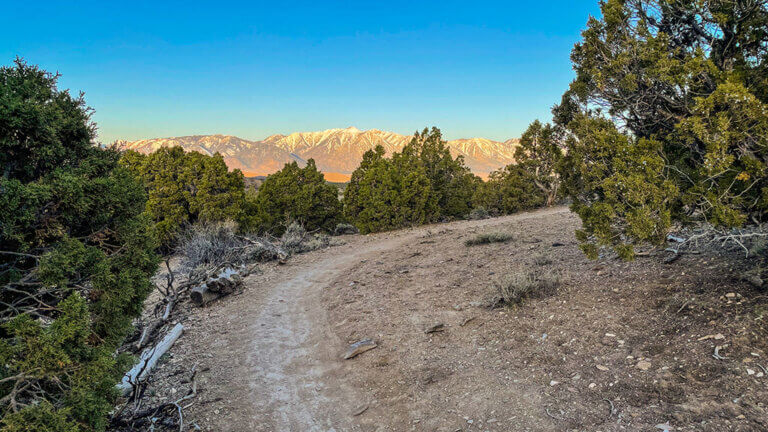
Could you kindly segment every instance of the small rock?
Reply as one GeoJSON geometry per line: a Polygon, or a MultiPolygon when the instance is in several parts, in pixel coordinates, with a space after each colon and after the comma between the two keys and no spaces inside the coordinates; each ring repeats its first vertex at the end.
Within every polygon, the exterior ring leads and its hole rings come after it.
{"type": "Polygon", "coordinates": [[[367,410],[369,406],[366,404],[359,407],[352,412],[352,416],[358,416],[362,414],[367,410]]]}
{"type": "Polygon", "coordinates": [[[668,421],[667,423],[661,424],[657,424],[655,427],[665,432],[670,432],[674,430],[669,424],[668,421]]]}
{"type": "Polygon", "coordinates": [[[712,334],[708,335],[698,338],[698,341],[702,341],[710,339],[720,340],[725,339],[725,336],[721,333],[717,333],[719,334],[712,334]]]}
{"type": "Polygon", "coordinates": [[[438,332],[441,332],[445,330],[445,325],[442,323],[437,323],[427,328],[425,331],[426,334],[438,332]]]}
{"type": "Polygon", "coordinates": [[[734,298],[736,297],[736,293],[732,292],[725,294],[725,297],[728,298],[734,298]]]}
{"type": "Polygon", "coordinates": [[[601,371],[609,371],[609,368],[603,365],[596,365],[596,368],[601,371]]]}
{"type": "Polygon", "coordinates": [[[747,368],[746,370],[748,374],[749,375],[753,375],[755,374],[755,370],[747,368]]]}
{"type": "Polygon", "coordinates": [[[348,349],[343,358],[345,359],[350,359],[358,355],[377,347],[376,342],[371,339],[364,339],[350,345],[348,349]]]}
{"type": "Polygon", "coordinates": [[[551,386],[555,386],[559,384],[560,384],[560,382],[555,380],[551,380],[549,384],[551,386]]]}
{"type": "Polygon", "coordinates": [[[588,388],[593,389],[596,387],[596,383],[592,382],[594,383],[590,383],[588,386],[588,388]]]}
{"type": "Polygon", "coordinates": [[[646,371],[651,368],[651,363],[647,361],[643,360],[636,364],[636,367],[641,370],[646,371]]]}

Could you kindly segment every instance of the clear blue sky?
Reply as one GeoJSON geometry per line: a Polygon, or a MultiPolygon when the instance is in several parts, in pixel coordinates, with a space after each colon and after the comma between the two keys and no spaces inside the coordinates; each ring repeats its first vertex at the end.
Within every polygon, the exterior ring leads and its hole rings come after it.
{"type": "Polygon", "coordinates": [[[46,69],[61,72],[60,86],[85,93],[88,104],[94,108],[101,141],[216,133],[231,134],[258,140],[271,134],[354,126],[363,129],[376,128],[408,134],[425,126],[438,125],[448,139],[477,136],[500,140],[518,136],[534,118],[546,119],[573,76],[568,54],[590,16],[598,13],[597,0],[559,0],[514,2],[450,1],[357,1],[344,2],[287,2],[199,3],[192,1],[172,3],[60,1],[6,2],[0,15],[0,63],[9,65],[16,54],[46,69]]]}

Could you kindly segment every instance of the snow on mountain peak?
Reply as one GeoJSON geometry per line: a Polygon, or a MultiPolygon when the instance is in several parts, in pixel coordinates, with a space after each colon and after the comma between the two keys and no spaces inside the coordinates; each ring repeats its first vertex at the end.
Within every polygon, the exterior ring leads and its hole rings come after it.
{"type": "MultiPolygon", "coordinates": [[[[296,132],[286,135],[276,134],[259,141],[249,141],[235,136],[219,134],[150,139],[129,142],[121,141],[116,143],[120,148],[149,153],[163,147],[180,146],[189,151],[196,151],[208,154],[221,153],[230,168],[239,168],[249,175],[265,175],[277,171],[286,163],[296,161],[300,163],[312,157],[321,171],[334,173],[349,174],[358,166],[363,153],[380,144],[388,154],[401,150],[411,140],[412,136],[373,129],[362,131],[354,126],[348,127],[312,132],[296,132]]],[[[463,155],[468,168],[480,175],[485,175],[514,161],[514,151],[518,144],[517,138],[501,142],[480,138],[449,140],[447,145],[454,156],[463,155]]]]}

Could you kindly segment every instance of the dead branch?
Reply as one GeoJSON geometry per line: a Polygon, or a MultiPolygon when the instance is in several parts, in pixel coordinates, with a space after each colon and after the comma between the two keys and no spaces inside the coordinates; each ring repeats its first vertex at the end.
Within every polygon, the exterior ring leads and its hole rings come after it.
{"type": "Polygon", "coordinates": [[[124,394],[128,394],[134,386],[147,376],[151,371],[165,352],[167,352],[183,332],[183,324],[177,323],[156,346],[143,352],[138,363],[130,370],[126,373],[118,387],[124,394]]]}

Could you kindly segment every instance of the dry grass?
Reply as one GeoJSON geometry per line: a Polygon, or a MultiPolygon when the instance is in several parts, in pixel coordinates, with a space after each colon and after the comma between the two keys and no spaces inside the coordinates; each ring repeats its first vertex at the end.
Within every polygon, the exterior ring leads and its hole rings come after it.
{"type": "Polygon", "coordinates": [[[519,273],[514,273],[494,283],[493,286],[495,292],[495,296],[492,302],[492,306],[507,305],[518,305],[522,303],[527,299],[548,297],[556,293],[562,281],[562,275],[558,272],[545,269],[537,269],[519,273]]]}
{"type": "Polygon", "coordinates": [[[534,264],[541,267],[549,265],[553,262],[550,256],[543,253],[538,253],[540,254],[535,255],[533,261],[534,264]]]}
{"type": "Polygon", "coordinates": [[[510,241],[513,237],[511,234],[499,232],[493,232],[487,233],[479,234],[473,238],[466,240],[465,243],[466,246],[471,246],[487,244],[496,243],[504,243],[510,241]]]}
{"type": "Polygon", "coordinates": [[[242,252],[246,245],[246,241],[236,235],[237,229],[237,223],[231,222],[224,222],[210,223],[191,225],[182,234],[176,251],[182,256],[181,267],[188,272],[192,271],[202,266],[215,267],[226,263],[233,264],[240,264],[243,258],[242,252]]]}
{"type": "Polygon", "coordinates": [[[290,224],[280,240],[283,248],[293,254],[304,253],[338,244],[338,240],[331,238],[328,234],[322,233],[308,232],[301,224],[294,222],[290,224]]]}

